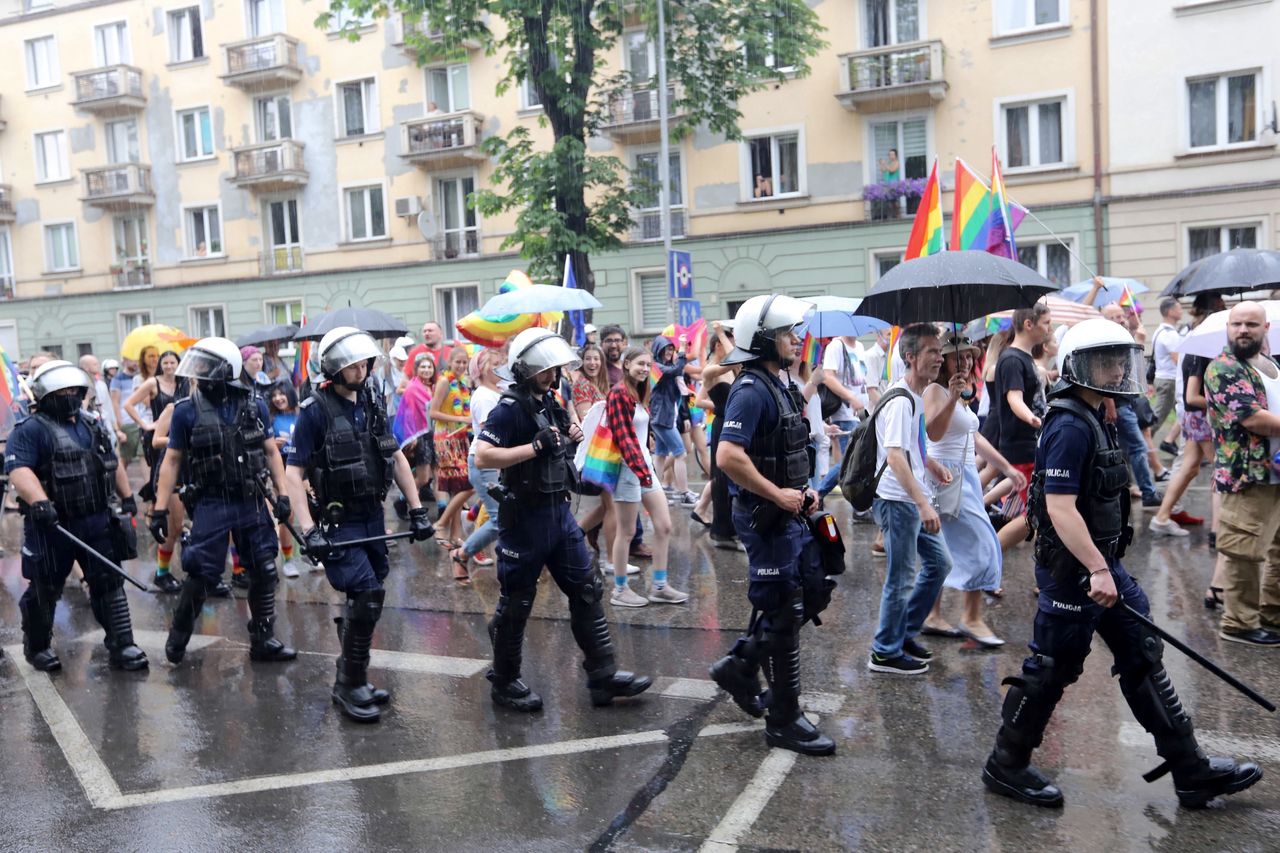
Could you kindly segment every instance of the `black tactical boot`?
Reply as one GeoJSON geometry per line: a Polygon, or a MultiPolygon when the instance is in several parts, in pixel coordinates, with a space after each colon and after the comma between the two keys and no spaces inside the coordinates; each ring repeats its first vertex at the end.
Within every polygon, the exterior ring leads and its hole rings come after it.
{"type": "Polygon", "coordinates": [[[255,661],[276,662],[291,661],[297,657],[296,650],[285,645],[274,636],[275,606],[274,590],[277,582],[274,563],[270,563],[251,575],[248,600],[251,619],[247,626],[251,641],[250,658],[255,661]]]}
{"type": "Polygon", "coordinates": [[[764,670],[770,689],[766,720],[765,738],[768,746],[786,749],[805,755],[822,756],[834,754],[836,748],[833,740],[818,730],[802,713],[799,702],[801,684],[800,673],[799,627],[802,616],[802,601],[798,592],[787,607],[772,620],[770,628],[765,634],[767,653],[764,670]]]}
{"type": "MultiPolygon", "coordinates": [[[[387,690],[375,687],[372,683],[365,684],[369,689],[373,697],[374,704],[383,705],[388,704],[391,698],[390,694],[387,690]]],[[[341,648],[344,641],[344,631],[346,623],[346,619],[340,616],[334,618],[339,643],[341,648]]]]}
{"type": "Polygon", "coordinates": [[[491,698],[494,704],[520,712],[529,713],[539,711],[544,706],[541,697],[530,689],[521,679],[522,649],[525,629],[536,594],[536,588],[514,593],[510,596],[500,595],[493,617],[489,624],[489,633],[494,652],[493,665],[485,676],[492,683],[491,698]]]}
{"type": "Polygon", "coordinates": [[[171,664],[177,665],[183,660],[186,648],[194,628],[194,624],[202,609],[208,593],[208,585],[203,578],[188,574],[183,581],[165,646],[165,656],[171,664]]]}
{"type": "Polygon", "coordinates": [[[43,588],[37,592],[33,586],[31,599],[24,595],[20,603],[22,619],[24,657],[35,669],[45,672],[52,672],[61,669],[60,659],[51,648],[53,625],[53,615],[59,595],[59,590],[43,588]]]}
{"type": "Polygon", "coordinates": [[[342,652],[336,663],[336,677],[332,692],[333,701],[347,718],[359,723],[374,723],[379,721],[381,713],[367,679],[367,674],[373,632],[380,615],[385,595],[385,590],[375,590],[357,594],[347,601],[344,620],[342,652]]]}
{"type": "Polygon", "coordinates": [[[594,706],[601,707],[612,704],[614,699],[638,696],[652,685],[651,678],[617,670],[610,633],[601,602],[602,594],[601,582],[598,575],[592,577],[576,596],[570,597],[570,625],[576,640],[584,654],[583,666],[587,673],[591,701],[594,706]]]}
{"type": "Polygon", "coordinates": [[[1034,680],[1027,676],[1005,678],[1004,683],[1010,685],[1002,706],[1003,723],[997,734],[995,747],[988,759],[982,773],[983,784],[994,793],[1030,804],[1045,807],[1062,807],[1064,800],[1061,791],[1039,770],[1030,764],[1031,753],[1040,745],[1050,716],[1062,694],[1062,687],[1052,680],[1052,665],[1034,680]]]}
{"type": "Polygon", "coordinates": [[[1196,762],[1172,768],[1175,791],[1181,805],[1188,808],[1204,808],[1214,797],[1240,792],[1250,787],[1261,779],[1263,774],[1261,768],[1253,762],[1237,763],[1234,759],[1221,757],[1205,757],[1201,754],[1196,762]]]}
{"type": "Polygon", "coordinates": [[[104,644],[109,652],[109,665],[115,668],[131,671],[148,668],[149,663],[146,654],[134,644],[134,640],[128,603],[123,586],[118,586],[103,593],[100,597],[103,627],[106,633],[104,644]]]}
{"type": "Polygon", "coordinates": [[[759,641],[755,636],[740,638],[727,655],[714,663],[710,669],[710,675],[717,685],[727,692],[741,709],[753,718],[761,718],[765,712],[764,694],[759,679],[759,641]]]}

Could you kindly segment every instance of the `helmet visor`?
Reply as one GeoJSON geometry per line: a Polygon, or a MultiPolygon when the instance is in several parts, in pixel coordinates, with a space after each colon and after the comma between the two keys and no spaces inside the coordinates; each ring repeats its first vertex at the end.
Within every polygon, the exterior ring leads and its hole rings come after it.
{"type": "Polygon", "coordinates": [[[321,366],[325,375],[330,378],[335,378],[340,371],[349,366],[380,357],[381,352],[375,341],[366,333],[355,333],[332,343],[321,355],[321,366]]]}
{"type": "Polygon", "coordinates": [[[1142,394],[1145,389],[1145,366],[1141,347],[1134,345],[1117,345],[1076,350],[1070,354],[1070,368],[1068,381],[1076,385],[1090,389],[1107,396],[1122,397],[1133,397],[1142,394]]]}
{"type": "Polygon", "coordinates": [[[232,366],[223,358],[215,354],[193,347],[185,352],[181,359],[176,372],[177,376],[200,380],[225,381],[235,378],[232,374],[232,366]]]}
{"type": "Polygon", "coordinates": [[[92,387],[92,383],[87,373],[78,367],[68,363],[54,364],[43,371],[29,383],[30,390],[37,401],[42,399],[45,395],[69,388],[88,389],[92,387]]]}
{"type": "Polygon", "coordinates": [[[513,376],[528,378],[546,370],[558,367],[575,369],[582,365],[578,355],[564,339],[554,334],[549,334],[524,348],[519,354],[512,352],[512,361],[508,366],[513,376]]]}

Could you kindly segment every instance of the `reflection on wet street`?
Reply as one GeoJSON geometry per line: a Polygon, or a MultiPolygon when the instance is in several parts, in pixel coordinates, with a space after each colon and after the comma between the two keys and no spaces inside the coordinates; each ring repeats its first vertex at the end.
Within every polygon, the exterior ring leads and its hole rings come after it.
{"type": "MultiPolygon", "coordinates": [[[[19,518],[10,512],[0,523],[0,643],[7,652],[0,664],[0,848],[7,850],[764,850],[1277,850],[1280,846],[1280,723],[1170,648],[1164,660],[1207,748],[1258,761],[1269,775],[1220,809],[1179,810],[1168,777],[1149,785],[1140,776],[1160,762],[1111,678],[1106,647],[1097,640],[1084,675],[1061,703],[1036,761],[1065,792],[1066,809],[1046,812],[991,796],[978,777],[998,725],[1002,679],[1018,670],[1032,625],[1031,554],[1026,546],[1006,560],[1005,598],[990,607],[988,621],[1009,645],[991,652],[964,641],[932,638],[933,668],[923,677],[874,676],[865,668],[885,566],[869,552],[874,526],[850,523],[847,504],[832,498],[852,557],[821,628],[803,631],[805,705],[838,744],[834,758],[802,758],[766,749],[760,727],[714,691],[706,670],[748,622],[744,555],[713,549],[685,510],[675,509],[671,584],[690,593],[688,605],[608,610],[622,667],[655,677],[655,686],[637,702],[592,709],[562,596],[548,579],[541,584],[526,643],[524,678],[546,700],[543,712],[528,717],[496,709],[489,701],[487,620],[499,593],[492,569],[479,569],[470,588],[454,585],[446,554],[433,543],[397,544],[369,677],[394,695],[380,725],[361,727],[342,718],[328,698],[337,650],[332,593],[319,571],[281,582],[278,635],[301,651],[293,664],[249,663],[244,600],[209,600],[184,664],[168,666],[161,649],[175,597],[129,593],[138,640],[152,660],[150,672],[112,672],[85,594],[73,580],[64,592],[53,639],[64,668],[49,678],[22,663],[17,600],[22,591],[19,518]]],[[[1272,699],[1280,698],[1280,653],[1221,642],[1214,615],[1201,604],[1213,565],[1203,529],[1184,539],[1152,539],[1142,513],[1126,565],[1151,595],[1153,618],[1272,699]]],[[[154,572],[154,548],[127,567],[142,581],[154,572]]],[[[1202,487],[1187,498],[1188,510],[1208,516],[1208,494],[1202,487]]],[[[959,596],[949,591],[943,600],[950,620],[959,620],[959,596]]]]}

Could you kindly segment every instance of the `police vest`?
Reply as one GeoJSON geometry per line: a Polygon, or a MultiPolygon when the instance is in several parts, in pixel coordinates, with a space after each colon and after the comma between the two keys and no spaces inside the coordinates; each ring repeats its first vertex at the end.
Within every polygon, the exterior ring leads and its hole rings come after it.
{"type": "Polygon", "coordinates": [[[749,367],[743,371],[743,377],[751,376],[772,394],[780,418],[772,430],[767,430],[762,420],[758,425],[748,448],[748,456],[761,475],[780,488],[801,489],[805,487],[810,476],[809,427],[801,412],[803,407],[793,386],[785,394],[777,387],[778,383],[759,367],[749,367]]]}
{"type": "Polygon", "coordinates": [[[189,439],[186,454],[188,482],[202,498],[214,496],[247,501],[258,494],[257,479],[266,469],[264,448],[266,432],[250,399],[238,396],[232,424],[226,423],[215,408],[197,391],[189,398],[196,411],[196,420],[189,439]]]}
{"type": "Polygon", "coordinates": [[[357,500],[383,500],[389,490],[394,470],[393,457],[399,445],[390,431],[385,413],[365,388],[360,391],[356,404],[365,407],[368,429],[359,432],[335,391],[327,387],[316,391],[305,405],[319,405],[327,418],[323,446],[312,457],[308,477],[321,507],[357,500]]]}
{"type": "MultiPolygon", "coordinates": [[[[1074,413],[1092,427],[1094,446],[1084,470],[1076,505],[1098,550],[1109,559],[1122,557],[1133,532],[1129,525],[1130,501],[1128,490],[1129,475],[1125,454],[1120,446],[1113,427],[1103,425],[1089,407],[1072,395],[1055,399],[1049,405],[1045,421],[1067,412],[1074,413]]],[[[1036,533],[1035,558],[1056,576],[1066,573],[1083,571],[1083,566],[1070,552],[1057,534],[1049,517],[1045,500],[1043,467],[1033,472],[1028,499],[1028,522],[1036,533]]]]}
{"type": "Polygon", "coordinates": [[[526,389],[518,388],[504,393],[499,405],[517,405],[530,416],[539,431],[553,426],[557,427],[564,438],[558,450],[517,464],[501,470],[500,482],[518,502],[545,504],[559,499],[573,488],[576,480],[576,470],[572,467],[567,447],[570,419],[567,411],[558,404],[551,392],[547,392],[542,401],[551,414],[550,420],[540,403],[534,400],[526,389]]]}
{"type": "Polygon", "coordinates": [[[108,506],[108,496],[112,492],[118,460],[110,445],[110,439],[95,415],[83,411],[77,414],[82,424],[88,428],[92,436],[90,448],[83,447],[76,441],[67,425],[39,412],[32,415],[31,419],[41,424],[53,440],[54,450],[51,459],[41,466],[35,472],[46,494],[61,515],[68,518],[88,516],[106,510],[108,506]]]}

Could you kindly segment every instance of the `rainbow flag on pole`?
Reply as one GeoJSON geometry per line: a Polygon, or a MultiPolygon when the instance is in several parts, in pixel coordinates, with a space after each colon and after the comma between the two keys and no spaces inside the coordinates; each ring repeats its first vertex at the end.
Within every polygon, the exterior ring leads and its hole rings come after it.
{"type": "Polygon", "coordinates": [[[4,350],[0,347],[0,400],[8,410],[15,410],[21,394],[18,371],[10,358],[4,350]]]}
{"type": "Polygon", "coordinates": [[[950,250],[976,249],[985,250],[989,241],[991,195],[988,186],[958,157],[955,162],[955,192],[950,250]]]}
{"type": "Polygon", "coordinates": [[[944,250],[943,225],[940,186],[938,178],[938,165],[936,159],[924,189],[920,204],[917,210],[903,260],[908,260],[926,255],[930,255],[944,250]]]}
{"type": "Polygon", "coordinates": [[[803,361],[811,366],[816,366],[819,362],[821,349],[820,344],[820,339],[816,338],[810,333],[806,332],[802,347],[802,357],[803,361]]]}
{"type": "Polygon", "coordinates": [[[1008,201],[997,152],[993,145],[992,152],[992,181],[990,211],[990,222],[986,250],[990,253],[1013,259],[1017,258],[1017,251],[1014,233],[1021,216],[1015,221],[1011,215],[1013,207],[1008,201]]]}
{"type": "MultiPolygon", "coordinates": [[[[312,341],[308,340],[298,341],[296,349],[295,361],[292,373],[292,380],[295,388],[300,387],[309,377],[309,364],[312,341]]],[[[307,318],[303,314],[299,322],[300,326],[305,326],[307,318]]]]}
{"type": "Polygon", "coordinates": [[[881,378],[883,382],[888,383],[892,381],[892,368],[893,354],[897,349],[902,330],[901,327],[895,325],[890,328],[888,332],[889,339],[885,354],[885,362],[881,378]]]}
{"type": "Polygon", "coordinates": [[[1138,314],[1142,314],[1142,309],[1141,305],[1135,298],[1127,284],[1123,285],[1123,292],[1118,304],[1127,311],[1131,311],[1138,314]]]}

